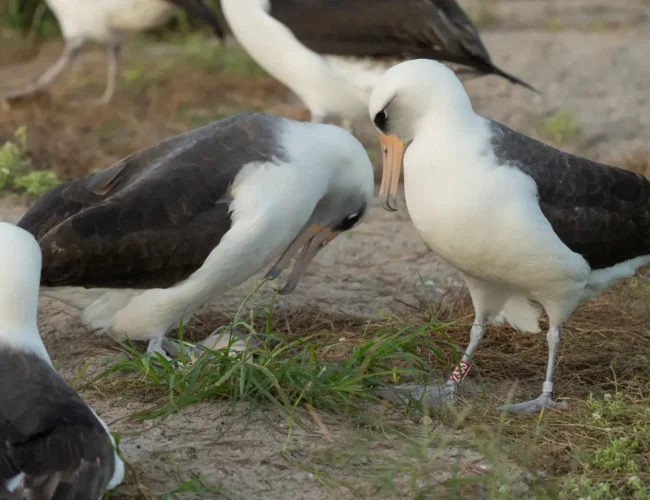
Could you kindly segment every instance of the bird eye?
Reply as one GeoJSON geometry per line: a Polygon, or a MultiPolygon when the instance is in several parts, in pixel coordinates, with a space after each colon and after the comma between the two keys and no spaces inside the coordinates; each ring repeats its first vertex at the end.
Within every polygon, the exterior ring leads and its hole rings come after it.
{"type": "Polygon", "coordinates": [[[387,114],[386,114],[385,110],[383,110],[378,113],[375,116],[373,121],[377,128],[383,131],[385,130],[386,124],[388,120],[387,114]]]}
{"type": "Polygon", "coordinates": [[[356,225],[360,219],[360,217],[361,217],[359,213],[355,213],[355,214],[350,215],[345,219],[341,222],[337,228],[337,230],[341,231],[345,231],[350,229],[356,225]]]}

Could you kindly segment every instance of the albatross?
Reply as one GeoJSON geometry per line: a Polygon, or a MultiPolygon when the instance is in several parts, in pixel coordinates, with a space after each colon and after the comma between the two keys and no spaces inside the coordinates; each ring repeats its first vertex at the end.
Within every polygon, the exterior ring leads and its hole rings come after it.
{"type": "Polygon", "coordinates": [[[166,140],[83,179],[63,184],[43,195],[18,223],[36,237],[43,252],[42,293],[81,310],[81,320],[93,331],[110,334],[114,339],[150,340],[147,351],[173,354],[162,345],[166,333],[191,317],[201,305],[240,284],[277,259],[266,277],[276,279],[296,255],[296,260],[280,294],[292,292],[315,254],[338,235],[356,226],[368,211],[374,191],[373,169],[363,145],[343,129],[332,125],[304,123],[265,114],[236,115],[166,140]]]}
{"type": "Polygon", "coordinates": [[[4,499],[53,499],[72,498],[94,500],[100,499],[106,489],[113,489],[123,481],[124,465],[115,450],[115,443],[107,426],[55,370],[40,336],[37,325],[37,312],[41,263],[41,252],[33,236],[26,231],[6,222],[0,222],[0,367],[0,497],[4,499]]]}
{"type": "Polygon", "coordinates": [[[312,121],[321,122],[330,117],[343,119],[344,128],[351,130],[352,122],[366,117],[370,92],[386,69],[396,61],[415,58],[427,58],[456,63],[481,74],[493,74],[529,88],[528,84],[498,68],[493,62],[482,41],[476,28],[455,0],[221,0],[222,11],[234,36],[252,58],[274,77],[292,90],[310,111],[312,121]]]}
{"type": "MultiPolygon", "coordinates": [[[[433,402],[441,391],[452,399],[457,386],[470,369],[472,356],[485,338],[487,321],[506,322],[523,332],[539,332],[540,305],[548,317],[548,364],[541,394],[537,399],[505,407],[511,412],[538,412],[547,407],[567,407],[567,403],[553,401],[553,376],[563,325],[577,306],[623,278],[633,275],[639,267],[650,263],[650,181],[641,175],[569,154],[514,131],[504,125],[477,115],[460,81],[447,67],[430,60],[415,60],[396,65],[385,74],[371,94],[369,114],[379,132],[383,157],[383,177],[380,189],[381,204],[388,210],[398,210],[395,196],[403,163],[406,203],[412,222],[428,246],[462,274],[471,296],[475,312],[469,345],[445,387],[427,392],[433,402]]],[[[412,394],[423,396],[423,388],[407,387],[412,394]]]]}
{"type": "Polygon", "coordinates": [[[107,82],[104,94],[97,100],[97,104],[107,105],[112,99],[116,85],[120,52],[127,34],[153,28],[162,25],[173,13],[175,6],[184,9],[188,14],[202,19],[211,25],[219,39],[223,39],[224,35],[219,21],[215,14],[200,0],[45,0],[57,19],[65,40],[65,46],[60,58],[40,76],[37,81],[28,85],[22,89],[0,96],[0,100],[7,100],[35,93],[52,84],[79,54],[86,43],[92,41],[107,45],[107,82]]]}

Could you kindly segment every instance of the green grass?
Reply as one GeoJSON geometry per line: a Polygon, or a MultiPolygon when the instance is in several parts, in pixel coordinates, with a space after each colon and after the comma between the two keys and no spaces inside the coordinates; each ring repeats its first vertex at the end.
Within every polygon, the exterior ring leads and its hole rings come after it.
{"type": "Polygon", "coordinates": [[[24,193],[34,196],[40,196],[60,183],[56,172],[32,170],[33,165],[27,151],[27,131],[25,127],[21,127],[15,131],[13,139],[0,146],[0,193],[24,193]]]}
{"type": "Polygon", "coordinates": [[[564,480],[562,492],[563,498],[588,497],[605,500],[623,498],[646,500],[650,498],[650,395],[646,394],[640,398],[634,398],[622,393],[613,395],[607,394],[601,399],[590,397],[587,403],[584,419],[592,430],[592,439],[598,443],[583,451],[580,466],[579,474],[572,474],[564,480]]]}
{"type": "Polygon", "coordinates": [[[166,416],[189,405],[216,398],[274,404],[292,414],[298,405],[306,405],[337,412],[355,410],[363,403],[378,400],[371,393],[371,388],[382,388],[386,383],[404,379],[428,380],[431,375],[426,362],[415,352],[423,349],[440,356],[429,336],[440,325],[427,325],[413,330],[409,328],[380,330],[353,348],[347,357],[339,362],[329,362],[322,359],[328,352],[338,347],[338,342],[323,342],[317,334],[295,338],[271,331],[269,315],[266,330],[257,332],[251,321],[235,320],[230,327],[248,331],[262,342],[261,347],[235,354],[226,350],[206,350],[196,359],[185,359],[172,363],[161,357],[155,358],[141,354],[133,345],[121,345],[125,356],[117,359],[114,366],[102,373],[98,379],[110,376],[122,375],[121,383],[134,388],[156,388],[167,395],[167,401],[140,416],[145,419],[166,416]]]}
{"type": "Polygon", "coordinates": [[[480,30],[492,28],[498,26],[500,22],[500,20],[495,11],[494,2],[490,0],[482,0],[476,9],[468,11],[467,13],[476,28],[480,30]]]}
{"type": "Polygon", "coordinates": [[[582,136],[582,126],[575,114],[568,110],[559,110],[550,117],[542,121],[540,129],[540,133],[547,139],[559,146],[563,146],[576,140],[582,136]]]}

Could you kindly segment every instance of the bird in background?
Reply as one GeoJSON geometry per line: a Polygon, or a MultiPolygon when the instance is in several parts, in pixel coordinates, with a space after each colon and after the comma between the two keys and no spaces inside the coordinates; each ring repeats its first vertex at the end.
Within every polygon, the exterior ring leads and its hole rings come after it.
{"type": "Polygon", "coordinates": [[[56,371],[40,336],[37,324],[37,312],[41,267],[41,252],[38,244],[30,233],[12,224],[0,221],[0,367],[0,494],[0,498],[6,500],[56,500],[60,499],[99,500],[107,489],[113,489],[123,481],[125,466],[115,450],[115,442],[106,425],[56,371]]]}
{"type": "Polygon", "coordinates": [[[221,0],[222,10],[233,35],[254,60],[274,77],[292,90],[310,111],[312,121],[319,123],[329,118],[342,118],[344,127],[351,132],[354,120],[366,120],[370,93],[384,72],[393,65],[406,59],[425,58],[459,64],[466,70],[485,75],[496,75],[533,90],[529,84],[499,68],[492,60],[473,23],[455,0],[221,0]]]}
{"type": "Polygon", "coordinates": [[[34,82],[21,89],[0,96],[0,100],[8,100],[36,93],[52,84],[74,60],[88,42],[96,42],[107,46],[107,80],[105,91],[95,104],[105,105],[110,102],[114,94],[117,81],[120,52],[128,34],[158,27],[168,20],[176,8],[182,8],[190,15],[202,19],[213,28],[217,37],[223,41],[224,36],[220,22],[214,12],[209,9],[202,0],[45,0],[58,22],[65,41],[63,52],[56,62],[52,65],[34,82]]]}

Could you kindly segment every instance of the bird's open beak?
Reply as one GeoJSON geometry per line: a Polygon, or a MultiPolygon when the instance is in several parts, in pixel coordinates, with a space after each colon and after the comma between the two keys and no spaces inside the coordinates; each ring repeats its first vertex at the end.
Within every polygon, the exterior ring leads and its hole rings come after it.
{"type": "Polygon", "coordinates": [[[277,293],[284,295],[290,293],[296,288],[304,272],[317,253],[336,237],[339,233],[332,231],[331,225],[311,224],[304,229],[288,247],[277,262],[269,271],[266,276],[267,279],[276,279],[288,265],[293,256],[300,250],[300,253],[291,271],[286,283],[277,293]]]}
{"type": "Polygon", "coordinates": [[[382,206],[385,210],[394,211],[398,210],[396,199],[396,195],[403,162],[405,147],[403,143],[394,135],[386,135],[379,131],[379,136],[382,152],[383,174],[379,193],[382,206]]]}

